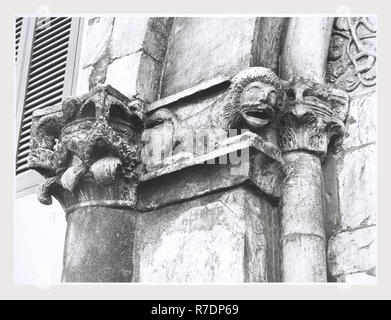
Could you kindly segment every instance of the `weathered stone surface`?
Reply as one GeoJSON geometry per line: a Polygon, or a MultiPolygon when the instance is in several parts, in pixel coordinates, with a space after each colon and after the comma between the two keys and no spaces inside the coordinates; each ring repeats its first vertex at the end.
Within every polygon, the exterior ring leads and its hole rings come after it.
{"type": "Polygon", "coordinates": [[[131,54],[136,52],[143,48],[144,39],[147,30],[148,20],[151,18],[145,17],[134,17],[130,19],[129,17],[116,17],[113,26],[111,40],[110,54],[113,59],[122,57],[122,56],[131,54]]]}
{"type": "Polygon", "coordinates": [[[167,46],[168,39],[172,24],[174,18],[158,17],[134,17],[130,20],[129,17],[116,17],[114,23],[110,48],[111,56],[114,59],[140,51],[142,51],[163,64],[163,62],[167,46]]]}
{"type": "Polygon", "coordinates": [[[308,283],[315,282],[326,282],[325,271],[325,265],[326,257],[324,240],[316,236],[306,235],[298,235],[297,237],[293,237],[288,240],[283,240],[282,245],[283,249],[281,269],[282,275],[281,281],[286,282],[304,282],[308,283]]]}
{"type": "Polygon", "coordinates": [[[346,129],[342,145],[343,149],[346,149],[359,146],[368,143],[374,142],[376,139],[376,129],[377,107],[376,91],[374,89],[373,91],[352,96],[350,102],[349,114],[346,121],[346,129]]]}
{"type": "Polygon", "coordinates": [[[157,62],[141,51],[139,52],[116,59],[108,65],[105,83],[116,87],[128,97],[132,97],[134,95],[139,94],[140,99],[146,102],[153,101],[156,97],[158,92],[159,80],[161,69],[161,65],[157,62]]]}
{"type": "Polygon", "coordinates": [[[281,207],[283,212],[282,221],[282,237],[289,239],[297,235],[305,234],[316,236],[324,239],[323,208],[322,197],[323,190],[321,166],[318,157],[304,152],[293,152],[285,154],[285,164],[284,169],[286,173],[286,177],[283,187],[283,198],[281,203],[281,207]]]}
{"type": "MultiPolygon", "coordinates": [[[[179,119],[186,122],[188,118],[191,123],[191,116],[197,117],[201,128],[207,121],[203,118],[207,118],[207,110],[212,108],[216,108],[214,104],[219,104],[222,109],[224,102],[224,98],[226,94],[226,90],[229,83],[227,79],[225,79],[226,84],[221,87],[214,89],[206,91],[202,91],[202,96],[200,96],[199,92],[195,92],[196,96],[186,96],[182,97],[182,100],[176,102],[169,106],[170,110],[176,113],[179,119]]],[[[160,101],[165,99],[161,99],[160,101]]],[[[205,88],[208,89],[209,87],[205,88]]]]}
{"type": "Polygon", "coordinates": [[[173,17],[150,17],[148,23],[148,27],[147,31],[145,35],[144,44],[144,48],[145,52],[153,58],[162,63],[164,63],[165,56],[169,37],[174,19],[173,17]]]}
{"type": "Polygon", "coordinates": [[[329,239],[333,235],[337,233],[340,229],[340,221],[341,219],[339,207],[339,195],[337,173],[337,164],[338,156],[330,151],[327,155],[326,160],[322,163],[322,167],[324,182],[324,192],[325,214],[325,218],[326,238],[329,239]]]}
{"type": "Polygon", "coordinates": [[[139,176],[140,160],[139,156],[141,131],[143,126],[143,102],[136,98],[129,99],[110,86],[98,86],[83,95],[66,99],[59,105],[42,110],[34,114],[31,134],[32,138],[31,149],[28,160],[29,167],[36,170],[46,177],[37,190],[39,201],[44,204],[52,204],[52,195],[60,202],[68,217],[68,223],[64,258],[63,281],[72,282],[116,282],[132,281],[132,254],[134,227],[134,218],[131,214],[136,205],[137,198],[136,191],[139,176]]]}
{"type": "Polygon", "coordinates": [[[260,17],[256,19],[255,33],[254,36],[252,52],[252,66],[262,66],[270,69],[277,74],[278,74],[279,61],[280,53],[284,39],[284,33],[290,18],[280,17],[260,17]]]}
{"type": "Polygon", "coordinates": [[[86,35],[86,40],[83,47],[83,58],[82,62],[83,68],[95,64],[99,60],[105,55],[107,55],[107,49],[108,51],[113,26],[114,18],[108,17],[96,17],[88,20],[88,27],[86,35]]]}
{"type": "Polygon", "coordinates": [[[89,66],[91,67],[81,68],[78,74],[77,85],[76,94],[79,95],[84,94],[88,92],[90,88],[89,86],[90,82],[90,77],[93,70],[93,66],[89,66]]]}
{"type": "Polygon", "coordinates": [[[113,208],[96,206],[96,207],[81,208],[71,213],[67,217],[67,228],[64,253],[64,263],[62,281],[67,282],[131,282],[133,273],[132,257],[133,255],[133,242],[135,231],[135,213],[127,209],[117,209],[113,208]]]}
{"type": "Polygon", "coordinates": [[[130,186],[135,177],[140,160],[139,153],[142,124],[142,103],[138,98],[129,99],[110,86],[98,86],[82,96],[69,98],[63,101],[61,106],[49,107],[46,115],[44,110],[33,114],[31,149],[28,159],[29,168],[36,170],[47,178],[38,188],[39,200],[45,204],[51,204],[52,189],[59,201],[66,207],[76,200],[68,192],[72,193],[75,187],[82,178],[90,179],[94,182],[91,187],[107,186],[105,176],[112,178],[113,174],[107,165],[98,166],[93,170],[93,164],[98,161],[111,162],[111,159],[116,158],[115,178],[128,180],[130,186]]]}
{"type": "Polygon", "coordinates": [[[138,208],[141,210],[157,208],[166,205],[183,201],[240,184],[247,180],[246,176],[231,175],[231,168],[227,165],[203,165],[201,164],[158,177],[150,181],[145,181],[139,185],[139,197],[138,208]]]}
{"type": "Polygon", "coordinates": [[[156,208],[190,199],[213,192],[245,183],[251,184],[270,197],[274,203],[281,195],[280,185],[283,178],[283,174],[280,167],[266,158],[262,158],[261,162],[256,159],[250,162],[252,167],[243,171],[242,175],[234,174],[232,170],[236,166],[214,164],[208,165],[199,164],[201,165],[186,166],[175,171],[168,173],[157,174],[156,177],[150,180],[144,180],[139,187],[139,197],[138,208],[141,210],[156,208]],[[168,184],[171,188],[165,188],[168,184]]]}
{"type": "Polygon", "coordinates": [[[338,183],[340,204],[341,226],[343,230],[372,225],[376,223],[376,185],[377,181],[376,156],[376,145],[371,145],[342,154],[340,160],[337,165],[338,183]]]}
{"type": "Polygon", "coordinates": [[[252,42],[255,24],[255,18],[190,18],[176,18],[174,22],[167,50],[166,61],[166,65],[163,77],[162,98],[193,86],[203,81],[225,74],[233,75],[242,69],[250,66],[252,42]]]}
{"type": "Polygon", "coordinates": [[[269,269],[273,267],[273,256],[269,254],[273,249],[271,232],[270,217],[276,213],[269,204],[260,197],[242,188],[222,192],[164,208],[140,215],[136,239],[137,253],[135,259],[137,266],[137,281],[144,282],[232,282],[255,281],[272,281],[267,275],[273,276],[269,269]]]}
{"type": "Polygon", "coordinates": [[[371,275],[376,275],[376,269],[377,252],[376,243],[376,226],[375,226],[342,232],[331,238],[328,245],[328,257],[330,272],[334,277],[359,272],[364,272],[371,275]]]}
{"type": "Polygon", "coordinates": [[[289,19],[281,55],[280,73],[281,79],[286,80],[285,91],[287,98],[279,129],[281,149],[284,153],[286,178],[284,183],[281,206],[282,272],[282,281],[289,282],[327,282],[326,249],[326,242],[324,220],[324,186],[321,159],[326,155],[330,142],[342,136],[344,128],[344,121],[347,115],[349,97],[347,93],[325,83],[324,78],[326,71],[327,57],[333,22],[334,18],[326,17],[295,17],[289,19]]]}
{"type": "Polygon", "coordinates": [[[326,282],[326,265],[325,242],[323,208],[323,186],[321,166],[319,158],[315,155],[303,152],[297,151],[285,154],[285,160],[284,169],[286,173],[286,177],[284,181],[282,199],[280,204],[282,217],[281,224],[282,256],[282,278],[284,282],[326,282]]]}
{"type": "Polygon", "coordinates": [[[285,35],[283,48],[281,56],[280,75],[285,81],[297,77],[301,77],[312,80],[319,83],[323,83],[326,70],[327,57],[333,23],[334,18],[328,17],[291,17],[289,21],[285,35]]]}
{"type": "Polygon", "coordinates": [[[246,182],[251,183],[274,202],[281,196],[281,187],[284,176],[281,166],[282,159],[278,149],[273,144],[266,142],[250,131],[246,133],[226,139],[226,143],[215,150],[200,156],[187,159],[168,165],[154,171],[148,172],[142,175],[139,190],[140,195],[138,206],[140,210],[154,208],[196,197],[208,193],[234,186],[246,182]],[[170,189],[164,186],[170,184],[170,189]]]}
{"type": "Polygon", "coordinates": [[[142,53],[143,52],[139,52],[134,54],[129,55],[116,59],[109,64],[107,68],[107,72],[106,76],[105,83],[117,88],[120,91],[124,93],[127,97],[131,97],[137,93],[137,81],[142,53]]]}
{"type": "MultiPolygon", "coordinates": [[[[162,148],[165,155],[177,152],[179,148],[190,155],[199,156],[215,149],[215,145],[220,144],[221,140],[229,135],[237,135],[246,129],[265,137],[269,143],[267,127],[270,127],[280,109],[283,98],[282,86],[278,78],[271,70],[261,67],[251,67],[241,71],[233,78],[226,96],[221,96],[215,100],[206,108],[186,119],[180,119],[173,109],[160,108],[147,117],[145,134],[151,140],[149,144],[162,148]],[[167,139],[167,143],[160,142],[162,137],[167,139]],[[167,124],[162,127],[162,123],[166,123],[171,127],[166,131],[167,124]],[[197,152],[202,148],[202,152],[197,152]]],[[[159,164],[157,162],[147,168],[148,172],[159,164]]]]}
{"type": "Polygon", "coordinates": [[[344,122],[348,114],[349,96],[344,90],[337,89],[330,85],[316,82],[299,77],[289,82],[285,85],[285,90],[287,99],[283,113],[279,130],[280,134],[280,145],[283,152],[298,150],[305,150],[323,156],[327,153],[328,147],[330,142],[338,138],[342,137],[344,130],[344,122]]]}
{"type": "Polygon", "coordinates": [[[149,56],[150,55],[144,54],[141,57],[139,71],[139,75],[137,81],[138,84],[137,89],[141,99],[147,103],[149,103],[156,100],[158,96],[160,85],[160,80],[162,69],[162,64],[149,56]]]}

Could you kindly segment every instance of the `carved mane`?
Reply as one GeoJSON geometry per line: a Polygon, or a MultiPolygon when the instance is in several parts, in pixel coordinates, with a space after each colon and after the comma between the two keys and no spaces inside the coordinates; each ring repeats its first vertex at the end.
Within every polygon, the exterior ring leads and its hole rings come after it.
{"type": "Polygon", "coordinates": [[[242,121],[242,117],[240,112],[241,108],[240,99],[241,99],[241,95],[247,86],[254,82],[259,82],[271,85],[276,88],[277,96],[277,101],[282,101],[283,95],[283,89],[279,79],[271,70],[261,67],[251,67],[240,72],[232,79],[232,83],[229,89],[224,110],[224,121],[226,129],[239,127],[242,121]]]}

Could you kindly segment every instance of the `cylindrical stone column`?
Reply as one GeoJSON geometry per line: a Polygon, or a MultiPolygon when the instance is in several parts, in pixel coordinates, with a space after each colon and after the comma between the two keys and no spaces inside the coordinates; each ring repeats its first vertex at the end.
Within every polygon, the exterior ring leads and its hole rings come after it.
{"type": "Polygon", "coordinates": [[[285,80],[294,79],[299,77],[312,80],[318,83],[323,83],[325,78],[329,45],[331,37],[333,22],[334,18],[312,17],[294,17],[289,19],[281,56],[280,73],[280,77],[285,80]]]}
{"type": "Polygon", "coordinates": [[[283,251],[282,260],[282,269],[283,281],[288,282],[317,282],[326,280],[326,270],[325,241],[323,218],[323,190],[322,171],[319,156],[308,153],[299,151],[294,151],[284,155],[286,177],[283,189],[283,198],[281,203],[282,217],[281,223],[282,227],[282,247],[283,251]]]}
{"type": "Polygon", "coordinates": [[[33,115],[31,152],[29,156],[29,167],[38,171],[47,178],[38,188],[38,198],[42,204],[51,204],[53,196],[60,202],[66,213],[67,225],[64,254],[62,281],[69,282],[131,282],[133,278],[133,245],[135,229],[137,195],[136,191],[140,169],[141,135],[143,128],[142,102],[136,98],[128,99],[110,86],[97,86],[85,95],[67,99],[59,106],[44,109],[33,115]]]}
{"type": "Polygon", "coordinates": [[[343,121],[346,117],[347,97],[344,93],[324,84],[328,50],[333,22],[332,18],[291,18],[287,30],[281,58],[281,66],[280,71],[281,79],[285,81],[285,91],[287,96],[286,107],[281,118],[280,139],[280,144],[283,154],[286,177],[283,188],[281,210],[282,282],[327,282],[326,255],[326,243],[323,218],[323,179],[321,165],[321,157],[325,155],[331,138],[342,133],[343,127],[343,121]]]}

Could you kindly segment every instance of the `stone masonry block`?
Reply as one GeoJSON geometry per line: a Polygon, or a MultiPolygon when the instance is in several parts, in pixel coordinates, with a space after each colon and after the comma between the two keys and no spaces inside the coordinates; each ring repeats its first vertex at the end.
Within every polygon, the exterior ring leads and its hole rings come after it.
{"type": "Polygon", "coordinates": [[[376,243],[376,226],[368,227],[367,228],[357,229],[353,231],[342,232],[333,237],[329,240],[328,251],[328,255],[329,267],[332,275],[336,277],[352,273],[363,272],[374,275],[376,267],[377,254],[376,243]]]}
{"type": "Polygon", "coordinates": [[[268,219],[273,211],[267,201],[262,200],[242,188],[235,189],[218,193],[141,214],[138,222],[136,246],[137,257],[135,257],[138,281],[143,282],[222,282],[267,281],[267,274],[271,274],[272,258],[266,259],[267,255],[272,256],[268,250],[273,250],[271,246],[270,226],[268,219]]]}
{"type": "Polygon", "coordinates": [[[136,52],[142,48],[148,24],[149,17],[116,17],[114,22],[112,34],[111,45],[110,52],[113,59],[128,55],[136,52]]]}
{"type": "Polygon", "coordinates": [[[111,85],[124,94],[129,97],[139,93],[141,99],[148,103],[156,98],[159,84],[159,78],[161,65],[157,62],[142,52],[139,52],[116,59],[110,63],[107,69],[105,84],[109,84],[111,85]]]}
{"type": "Polygon", "coordinates": [[[339,160],[337,165],[339,196],[340,201],[341,229],[353,229],[358,227],[369,226],[376,223],[376,183],[377,179],[376,166],[376,145],[370,145],[365,147],[343,154],[339,160]]]}
{"type": "Polygon", "coordinates": [[[376,91],[373,91],[353,96],[350,101],[349,115],[348,115],[345,135],[343,141],[342,147],[346,149],[359,146],[363,144],[372,142],[376,140],[376,116],[377,110],[376,91]]]}
{"type": "Polygon", "coordinates": [[[86,28],[87,26],[86,38],[84,42],[82,57],[83,57],[82,62],[83,68],[95,64],[99,60],[106,54],[109,47],[111,36],[113,26],[114,18],[104,17],[94,17],[96,18],[89,19],[86,28]]]}

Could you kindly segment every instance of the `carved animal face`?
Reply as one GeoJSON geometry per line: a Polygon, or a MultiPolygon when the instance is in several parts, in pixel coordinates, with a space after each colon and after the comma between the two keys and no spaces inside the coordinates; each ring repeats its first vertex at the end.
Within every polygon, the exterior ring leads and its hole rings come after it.
{"type": "Polygon", "coordinates": [[[260,82],[253,82],[244,89],[240,99],[240,110],[241,116],[243,120],[248,127],[256,130],[266,125],[272,119],[277,102],[277,94],[276,90],[274,86],[265,84],[260,82]]]}
{"type": "Polygon", "coordinates": [[[274,116],[276,111],[280,108],[284,96],[281,84],[277,76],[271,70],[261,67],[251,67],[244,70],[234,77],[227,96],[227,101],[224,112],[225,123],[225,127],[229,129],[249,129],[256,132],[270,122],[274,116]]]}

